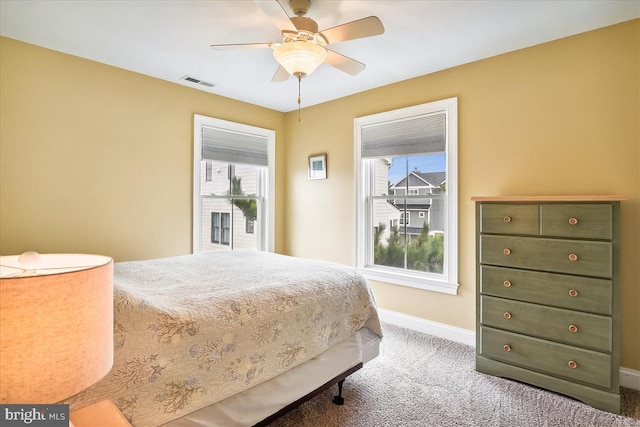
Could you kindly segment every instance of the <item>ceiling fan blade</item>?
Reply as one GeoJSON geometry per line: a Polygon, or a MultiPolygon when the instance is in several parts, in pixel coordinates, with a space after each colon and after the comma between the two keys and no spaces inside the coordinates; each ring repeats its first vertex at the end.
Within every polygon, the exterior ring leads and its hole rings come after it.
{"type": "Polygon", "coordinates": [[[354,21],[334,27],[321,31],[321,34],[327,39],[328,43],[336,43],[354,39],[378,35],[384,33],[384,27],[380,19],[374,16],[369,17],[354,21]]]}
{"type": "Polygon", "coordinates": [[[294,25],[286,11],[278,0],[255,0],[255,2],[261,9],[275,21],[279,29],[297,32],[296,26],[294,25]]]}
{"type": "Polygon", "coordinates": [[[222,44],[214,44],[210,46],[212,49],[217,50],[238,49],[251,48],[272,48],[280,44],[275,42],[265,42],[261,43],[244,43],[222,44]]]}
{"type": "Polygon", "coordinates": [[[279,66],[272,78],[271,81],[274,82],[282,82],[288,80],[290,76],[289,74],[284,67],[280,66],[279,66]]]}
{"type": "Polygon", "coordinates": [[[352,75],[356,75],[362,71],[366,68],[365,64],[343,55],[329,49],[325,49],[327,50],[327,56],[325,62],[326,63],[348,74],[352,75]]]}

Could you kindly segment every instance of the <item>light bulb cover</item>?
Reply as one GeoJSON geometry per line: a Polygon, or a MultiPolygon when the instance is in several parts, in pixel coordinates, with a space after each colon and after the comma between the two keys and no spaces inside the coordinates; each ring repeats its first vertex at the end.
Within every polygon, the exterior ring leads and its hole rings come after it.
{"type": "Polygon", "coordinates": [[[320,65],[324,62],[327,56],[327,50],[323,47],[311,42],[297,40],[285,43],[274,48],[273,53],[275,60],[292,75],[299,75],[308,76],[320,65]]]}

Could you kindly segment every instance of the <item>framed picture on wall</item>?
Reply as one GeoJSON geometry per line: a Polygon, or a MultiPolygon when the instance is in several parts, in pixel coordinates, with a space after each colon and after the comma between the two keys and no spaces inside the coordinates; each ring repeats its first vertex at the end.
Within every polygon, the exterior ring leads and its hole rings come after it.
{"type": "Polygon", "coordinates": [[[309,173],[309,180],[327,179],[327,154],[320,154],[316,155],[309,156],[309,163],[308,167],[309,173]]]}

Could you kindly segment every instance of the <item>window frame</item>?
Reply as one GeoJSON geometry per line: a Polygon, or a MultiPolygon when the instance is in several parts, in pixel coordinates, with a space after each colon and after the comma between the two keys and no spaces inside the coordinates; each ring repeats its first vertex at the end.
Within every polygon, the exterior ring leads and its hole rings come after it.
{"type": "Polygon", "coordinates": [[[354,119],[354,164],[356,191],[356,266],[368,279],[448,294],[457,295],[458,289],[458,161],[458,120],[457,97],[437,101],[361,117],[354,119]],[[408,118],[445,111],[447,117],[446,164],[446,176],[447,188],[446,195],[445,254],[443,274],[436,274],[376,265],[369,261],[372,256],[370,247],[373,243],[370,231],[373,227],[371,219],[367,217],[367,206],[374,181],[373,170],[362,158],[362,130],[364,126],[375,124],[408,119],[408,118]]]}
{"type": "MultiPolygon", "coordinates": [[[[259,229],[262,233],[258,237],[258,247],[264,251],[273,252],[275,245],[275,137],[275,130],[257,127],[215,118],[194,114],[193,131],[193,171],[192,218],[192,253],[199,253],[202,249],[201,235],[202,231],[201,216],[202,203],[201,188],[202,133],[202,126],[216,127],[227,131],[251,134],[265,137],[267,141],[267,154],[268,162],[265,187],[266,191],[262,198],[264,223],[259,229]]],[[[220,229],[220,240],[222,240],[222,229],[220,229]]]]}

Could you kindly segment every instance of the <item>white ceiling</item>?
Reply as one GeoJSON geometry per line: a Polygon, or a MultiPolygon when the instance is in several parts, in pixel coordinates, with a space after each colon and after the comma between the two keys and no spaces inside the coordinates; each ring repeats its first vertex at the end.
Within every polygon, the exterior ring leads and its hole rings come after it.
{"type": "MultiPolygon", "coordinates": [[[[213,51],[210,44],[280,41],[280,29],[252,0],[211,1],[169,0],[0,0],[0,33],[4,36],[228,97],[284,112],[297,109],[298,84],[294,77],[283,83],[270,82],[277,66],[270,49],[257,49],[213,51]],[[181,80],[185,74],[216,85],[211,88],[181,80]]],[[[372,15],[379,17],[385,27],[385,34],[331,45],[331,49],[367,64],[367,68],[355,77],[323,64],[302,82],[302,107],[309,106],[377,87],[537,44],[640,17],[640,1],[632,0],[499,0],[440,1],[436,0],[380,0],[358,1],[313,0],[308,16],[318,22],[320,30],[372,15]]]]}

